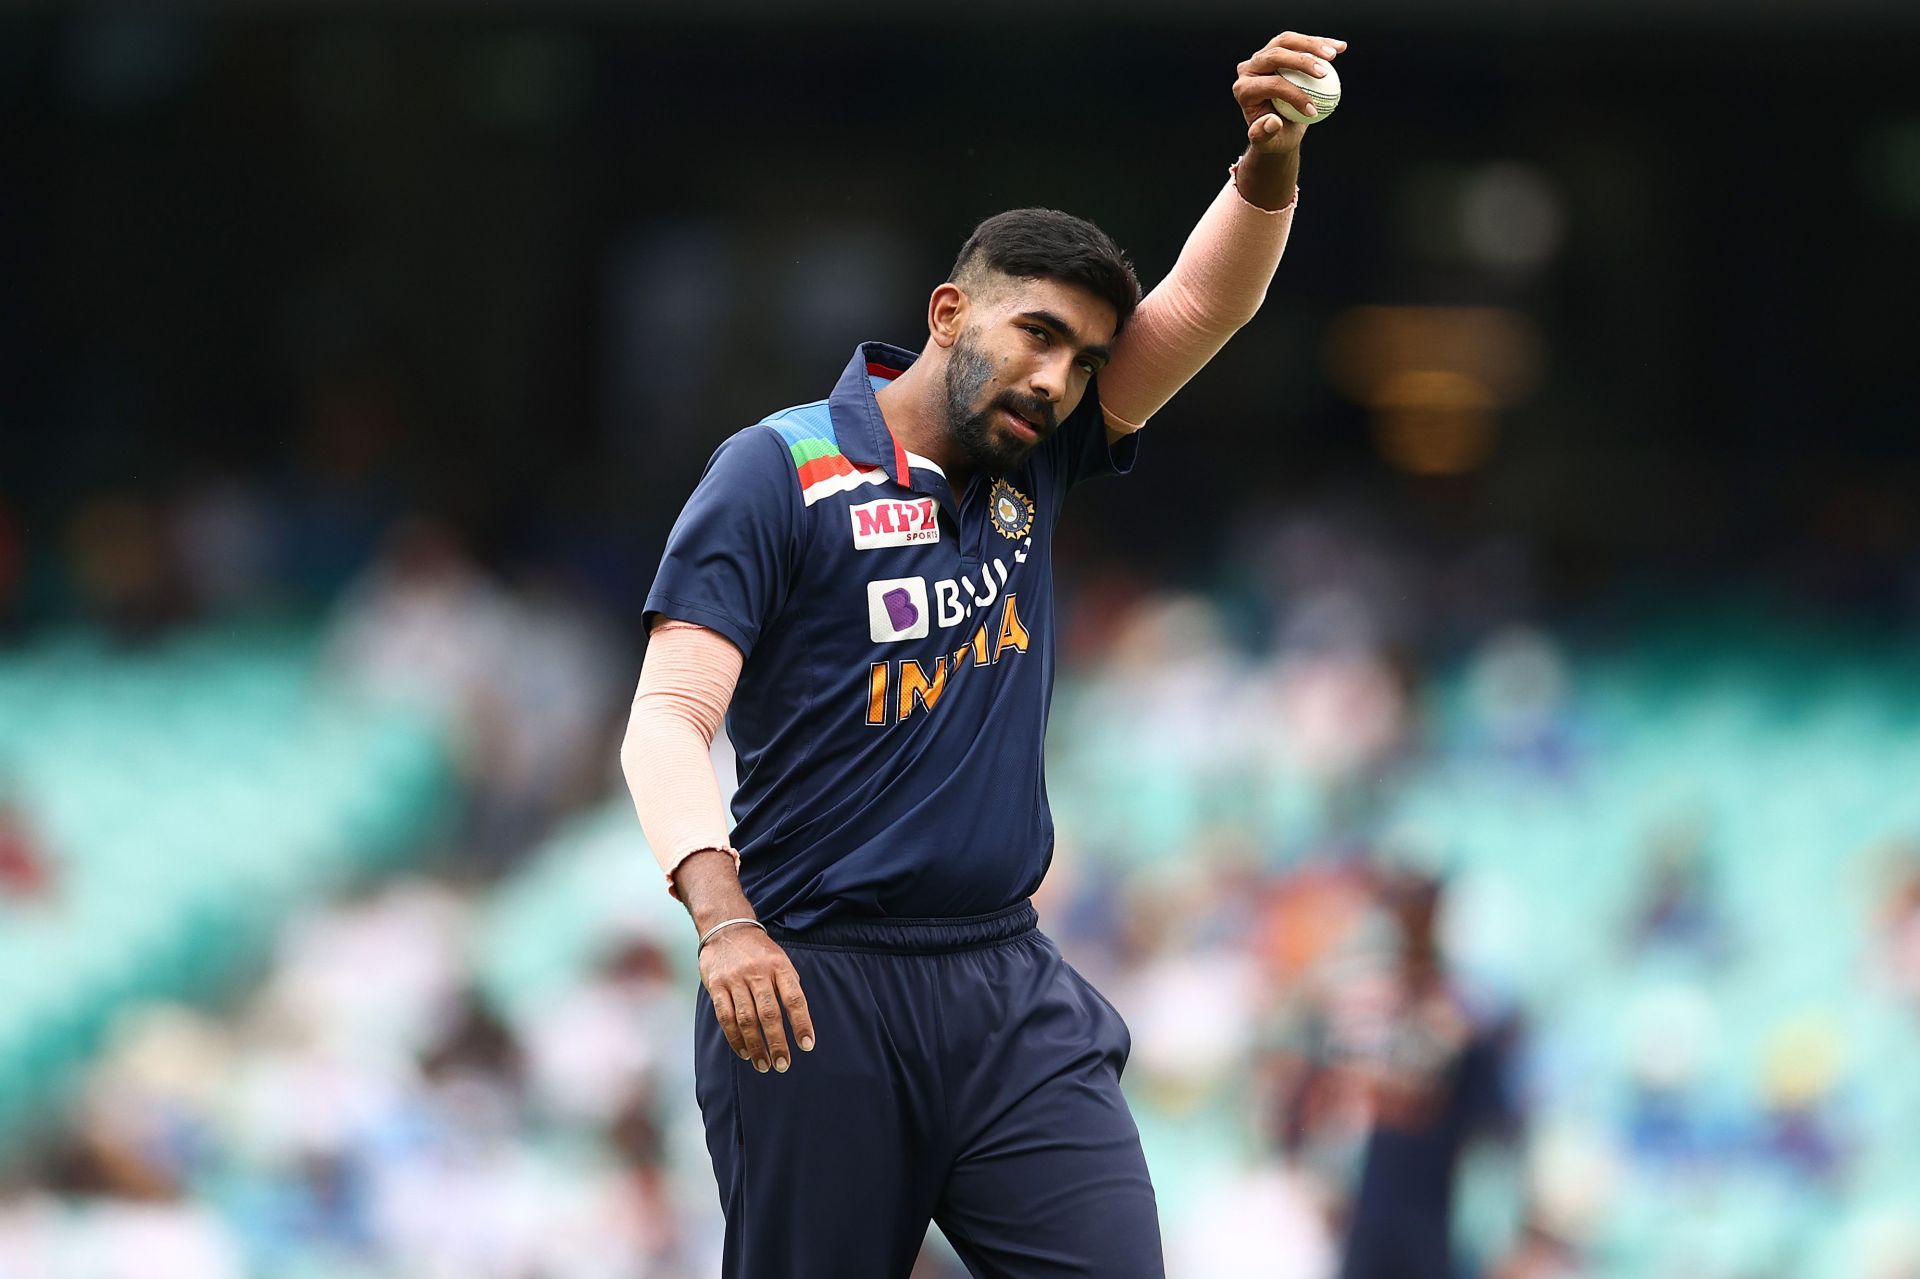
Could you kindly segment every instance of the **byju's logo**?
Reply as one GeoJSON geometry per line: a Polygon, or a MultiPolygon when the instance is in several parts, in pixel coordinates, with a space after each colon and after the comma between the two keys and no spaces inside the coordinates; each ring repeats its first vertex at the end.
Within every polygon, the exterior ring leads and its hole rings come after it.
{"type": "Polygon", "coordinates": [[[930,497],[907,500],[881,499],[849,507],[854,546],[860,549],[938,542],[940,538],[936,500],[930,497]]]}
{"type": "Polygon", "coordinates": [[[930,632],[930,624],[926,580],[921,577],[875,580],[868,583],[870,637],[875,643],[926,637],[930,632]]]}

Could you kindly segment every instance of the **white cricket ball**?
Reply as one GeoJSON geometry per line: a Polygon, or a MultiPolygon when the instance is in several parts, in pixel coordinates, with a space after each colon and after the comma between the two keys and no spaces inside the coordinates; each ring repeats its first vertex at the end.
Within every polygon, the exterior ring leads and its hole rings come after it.
{"type": "Polygon", "coordinates": [[[1308,125],[1323,121],[1331,115],[1340,101],[1341,87],[1337,72],[1329,62],[1327,74],[1322,77],[1301,70],[1285,69],[1281,73],[1284,77],[1305,90],[1319,114],[1314,116],[1305,115],[1289,103],[1279,99],[1270,99],[1271,104],[1279,114],[1291,121],[1308,125]]]}

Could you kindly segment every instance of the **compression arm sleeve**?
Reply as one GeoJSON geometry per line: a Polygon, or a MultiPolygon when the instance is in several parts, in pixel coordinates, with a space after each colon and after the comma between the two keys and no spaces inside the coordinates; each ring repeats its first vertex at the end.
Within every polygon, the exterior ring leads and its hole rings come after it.
{"type": "Polygon", "coordinates": [[[1229,337],[1258,311],[1284,250],[1299,193],[1281,210],[1265,210],[1242,197],[1231,175],[1190,235],[1172,271],[1140,303],[1117,342],[1111,362],[1098,378],[1102,409],[1108,426],[1125,433],[1137,430],[1222,348],[1229,337]]]}
{"type": "Polygon", "coordinates": [[[737,868],[740,856],[729,844],[730,824],[712,764],[711,747],[733,693],[744,661],[740,649],[718,632],[686,621],[663,619],[652,632],[621,752],[621,762],[640,823],[666,878],[669,893],[678,898],[671,874],[688,855],[710,848],[731,852],[737,868]]]}

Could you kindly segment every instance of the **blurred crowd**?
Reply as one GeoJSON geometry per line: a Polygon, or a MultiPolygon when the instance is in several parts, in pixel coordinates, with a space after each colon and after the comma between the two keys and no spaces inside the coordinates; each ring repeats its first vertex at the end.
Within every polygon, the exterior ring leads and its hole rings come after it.
{"type": "Polygon", "coordinates": [[[512,588],[503,585],[476,562],[450,526],[413,515],[386,534],[369,570],[348,586],[335,610],[324,660],[333,674],[362,694],[421,703],[451,724],[468,795],[463,828],[455,840],[461,867],[486,877],[496,874],[536,843],[558,817],[597,797],[606,787],[611,745],[623,723],[636,667],[613,621],[549,572],[526,569],[512,588]]]}
{"type": "MultiPolygon", "coordinates": [[[[1113,887],[1132,900],[1116,916],[1108,913],[1113,891],[1049,888],[1042,902],[1065,949],[1122,1009],[1135,1036],[1128,1078],[1153,1146],[1157,1124],[1217,1124],[1232,1139],[1204,1152],[1216,1171],[1165,1215],[1170,1274],[1211,1276],[1450,1275],[1456,1273],[1452,1238],[1456,1175],[1470,1144],[1510,1147],[1520,1135],[1517,1014],[1451,974],[1438,942],[1439,884],[1427,877],[1350,858],[1262,875],[1229,856],[1188,866],[1184,892],[1118,880],[1113,887]]],[[[1546,1275],[1530,1245],[1515,1250],[1498,1274],[1546,1275]]]]}
{"type": "MultiPolygon", "coordinates": [[[[72,1126],[0,1194],[0,1275],[15,1276],[460,1276],[472,1279],[660,1279],[715,1270],[720,1223],[691,1097],[691,972],[682,935],[628,928],[564,994],[514,1019],[490,1007],[476,987],[485,942],[485,900],[439,880],[410,878],[313,912],[284,937],[269,976],[228,1014],[161,1005],[128,1018],[88,1077],[72,1126]]],[[[1332,867],[1263,881],[1221,871],[1175,910],[1090,875],[1047,892],[1045,922],[1125,1012],[1136,1038],[1129,1079],[1146,1114],[1180,1115],[1225,1090],[1247,1125],[1249,1160],[1205,1209],[1166,1220],[1175,1275],[1330,1275],[1347,1237],[1400,1251],[1355,1273],[1441,1273],[1429,1260],[1446,1256],[1453,1170],[1466,1141],[1512,1137],[1512,1026],[1450,980],[1435,946],[1435,885],[1417,878],[1332,867]],[[1323,978],[1287,988],[1271,982],[1272,963],[1317,966],[1323,978]]],[[[922,1260],[918,1279],[956,1279],[961,1272],[936,1243],[922,1260]]]]}
{"type": "MultiPolygon", "coordinates": [[[[1527,622],[1539,612],[1528,554],[1499,541],[1445,546],[1403,538],[1364,506],[1237,512],[1212,579],[1178,590],[1074,549],[1060,620],[1064,670],[1050,760],[1061,843],[1039,901],[1043,926],[1128,1020],[1134,1039],[1127,1079],[1161,1191],[1170,1273],[1179,1276],[1555,1279],[1586,1273],[1613,1186],[1757,1167],[1817,1194],[1844,1183],[1855,1151],[1838,1109],[1834,1035],[1817,1022],[1788,1025],[1768,1050],[1764,1109],[1699,1101],[1699,988],[1640,1012],[1629,1035],[1633,1095],[1600,1147],[1535,1131],[1547,1075],[1529,1007],[1507,978],[1528,956],[1487,958],[1508,932],[1392,814],[1398,785],[1464,763],[1551,793],[1572,792],[1604,747],[1582,715],[1563,648],[1527,622]],[[1440,666],[1465,713],[1435,713],[1440,666]]],[[[509,578],[481,563],[447,522],[411,515],[375,530],[368,565],[341,590],[325,625],[328,679],[431,706],[452,726],[466,784],[464,814],[426,871],[315,907],[282,938],[271,970],[231,1009],[148,1007],[125,1021],[84,1082],[72,1121],[0,1182],[0,1279],[396,1275],[474,1279],[666,1279],[714,1271],[720,1221],[691,1092],[691,937],[672,914],[622,926],[557,997],[507,1007],[484,987],[490,904],[536,865],[557,821],[584,808],[625,809],[612,759],[636,664],[610,611],[532,571],[509,578]]],[[[1661,955],[1711,970],[1750,944],[1711,865],[1712,826],[1679,818],[1646,833],[1631,911],[1592,922],[1626,964],[1661,955]]],[[[82,519],[108,626],[133,634],[162,616],[148,559],[124,550],[152,533],[125,511],[82,519]]],[[[1920,854],[1895,850],[1875,929],[1876,979],[1891,997],[1920,1008],[1920,854]]],[[[34,851],[29,811],[0,793],[0,891],[22,899],[44,891],[58,867],[34,851]]],[[[182,507],[172,546],[203,521],[206,545],[231,549],[246,501],[182,507]]],[[[1920,1276],[1920,1238],[1891,1226],[1872,1244],[1872,1279],[1920,1276]]],[[[187,571],[201,610],[232,608],[244,557],[187,571]]],[[[936,1238],[917,1279],[961,1274],[936,1238]]]]}
{"type": "Polygon", "coordinates": [[[0,1199],[0,1275],[238,1279],[246,1275],[663,1277],[703,1273],[674,1194],[662,1128],[684,1083],[685,1001],[656,940],[639,936],[608,950],[596,971],[524,1025],[507,1024],[473,990],[475,902],[443,881],[407,880],[314,912],[286,934],[267,979],[228,1015],[162,1005],[128,1018],[88,1078],[71,1127],[0,1199]]]}

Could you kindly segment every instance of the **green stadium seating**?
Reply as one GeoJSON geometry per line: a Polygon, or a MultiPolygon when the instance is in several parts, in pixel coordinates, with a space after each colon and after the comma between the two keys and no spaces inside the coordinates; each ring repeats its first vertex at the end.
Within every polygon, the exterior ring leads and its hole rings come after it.
{"type": "Polygon", "coordinates": [[[0,780],[26,811],[55,868],[55,891],[48,902],[0,902],[0,1153],[42,1119],[120,1011],[142,1000],[214,997],[262,958],[279,923],[301,904],[418,853],[453,789],[444,729],[411,711],[361,702],[315,675],[317,636],[305,629],[189,633],[137,654],[114,651],[87,634],[56,635],[0,660],[0,780]]]}

